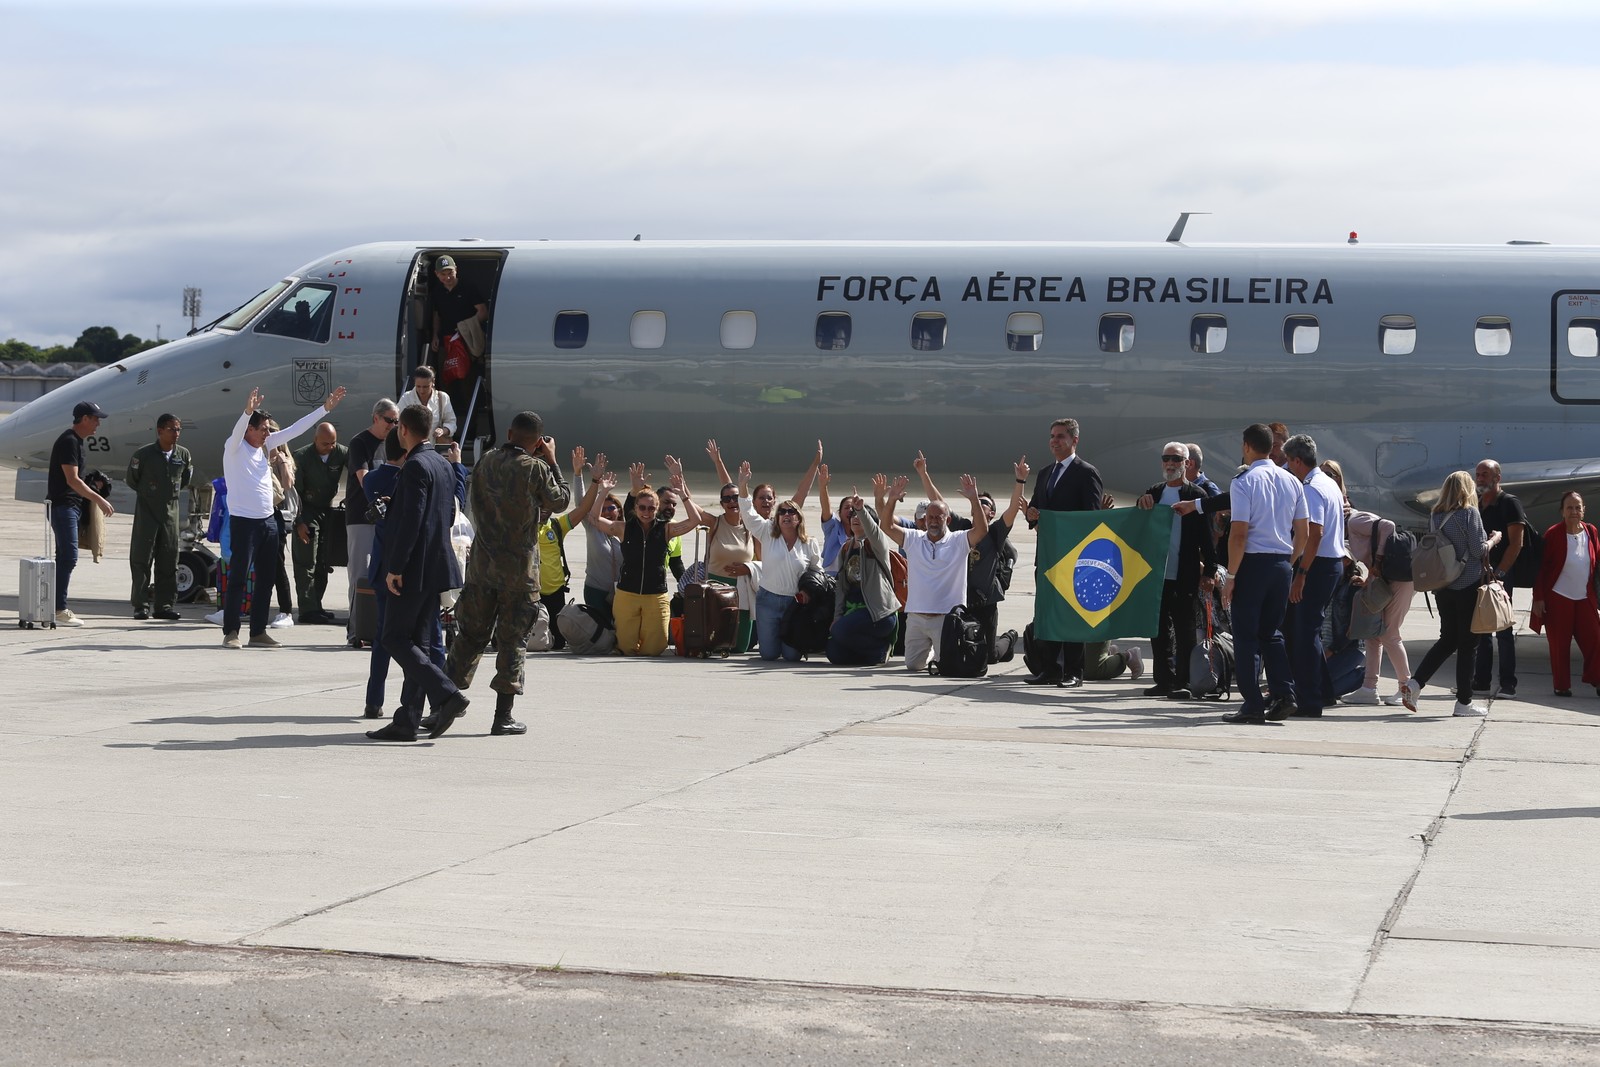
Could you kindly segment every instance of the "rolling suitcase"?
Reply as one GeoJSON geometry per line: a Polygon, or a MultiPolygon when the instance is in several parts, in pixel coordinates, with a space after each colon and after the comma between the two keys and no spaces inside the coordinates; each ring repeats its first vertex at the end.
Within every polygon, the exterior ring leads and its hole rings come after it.
{"type": "Polygon", "coordinates": [[[50,506],[47,502],[47,529],[46,552],[43,557],[20,559],[19,564],[18,606],[19,612],[18,628],[50,627],[56,628],[54,603],[55,597],[56,565],[53,556],[53,528],[49,522],[50,506]]]}
{"type": "Polygon", "coordinates": [[[351,609],[351,622],[352,640],[369,647],[375,644],[377,639],[376,626],[376,596],[367,578],[359,577],[356,584],[356,594],[351,609]]]}
{"type": "Polygon", "coordinates": [[[690,583],[683,588],[683,655],[690,656],[729,655],[738,636],[739,618],[738,595],[734,587],[706,581],[690,583]]]}

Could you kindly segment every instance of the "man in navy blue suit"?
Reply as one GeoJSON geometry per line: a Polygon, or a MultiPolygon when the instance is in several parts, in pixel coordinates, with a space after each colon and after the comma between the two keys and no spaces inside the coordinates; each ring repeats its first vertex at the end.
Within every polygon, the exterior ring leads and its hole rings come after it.
{"type": "MultiPolygon", "coordinates": [[[[425,406],[411,405],[400,412],[400,421],[394,431],[408,452],[387,511],[383,557],[384,582],[391,598],[387,604],[381,639],[384,648],[402,668],[409,688],[421,688],[437,711],[429,737],[439,738],[465,710],[469,701],[429,656],[431,625],[439,610],[439,593],[463,585],[460,567],[450,541],[455,509],[456,472],[453,465],[431,445],[432,414],[425,406]]],[[[366,735],[380,741],[416,741],[421,717],[421,707],[401,707],[390,724],[366,735]]]]}
{"type": "MultiPolygon", "coordinates": [[[[1030,529],[1036,527],[1040,512],[1098,510],[1102,507],[1103,485],[1098,469],[1076,455],[1080,429],[1077,420],[1062,417],[1051,424],[1049,443],[1054,462],[1040,470],[1025,515],[1030,529]]],[[[1084,647],[1080,642],[1065,643],[1041,640],[1035,633],[1034,645],[1044,666],[1035,674],[1024,678],[1027,683],[1074,687],[1082,684],[1084,647]]],[[[1035,565],[1041,571],[1056,562],[1039,559],[1035,565]]]]}

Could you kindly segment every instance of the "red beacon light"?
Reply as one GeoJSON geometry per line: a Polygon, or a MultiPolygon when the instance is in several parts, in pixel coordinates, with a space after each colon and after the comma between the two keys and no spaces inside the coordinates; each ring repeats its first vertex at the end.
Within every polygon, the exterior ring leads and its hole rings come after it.
{"type": "Polygon", "coordinates": [[[1352,245],[1358,244],[1358,233],[1355,231],[1350,231],[1348,237],[1348,243],[1352,245]]]}

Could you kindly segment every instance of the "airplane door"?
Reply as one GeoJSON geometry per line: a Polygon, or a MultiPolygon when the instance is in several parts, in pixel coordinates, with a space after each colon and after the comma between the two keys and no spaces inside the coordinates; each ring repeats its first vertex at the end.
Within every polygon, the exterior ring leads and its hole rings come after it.
{"type": "Polygon", "coordinates": [[[1600,291],[1580,290],[1561,290],[1552,299],[1551,392],[1557,402],[1574,404],[1600,404],[1600,291]]]}

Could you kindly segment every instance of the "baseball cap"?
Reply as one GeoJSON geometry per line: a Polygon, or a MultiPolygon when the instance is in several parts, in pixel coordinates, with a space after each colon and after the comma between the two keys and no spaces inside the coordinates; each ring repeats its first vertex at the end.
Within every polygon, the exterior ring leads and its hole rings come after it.
{"type": "Polygon", "coordinates": [[[918,504],[915,509],[914,517],[917,521],[925,518],[929,506],[927,502],[923,502],[918,504]]]}
{"type": "Polygon", "coordinates": [[[89,416],[100,418],[106,417],[107,412],[95,403],[86,401],[76,404],[73,410],[74,421],[89,416]]]}
{"type": "Polygon", "coordinates": [[[436,272],[448,269],[457,269],[456,263],[452,256],[445,255],[439,257],[435,262],[435,268],[436,272]]]}

